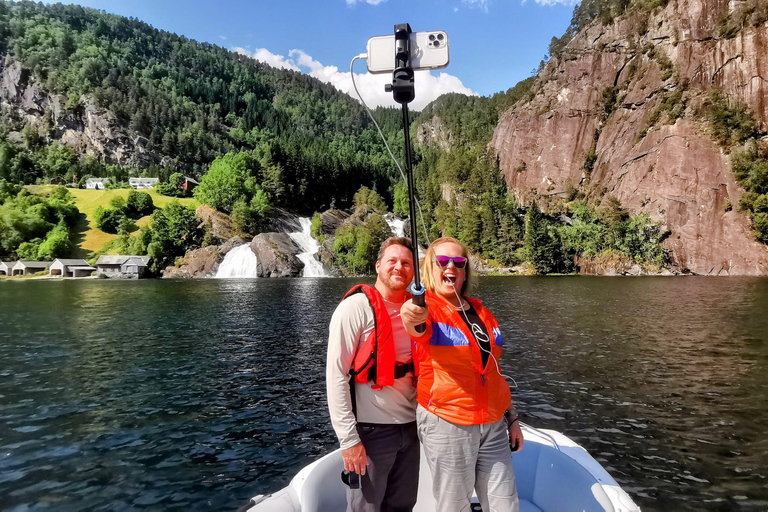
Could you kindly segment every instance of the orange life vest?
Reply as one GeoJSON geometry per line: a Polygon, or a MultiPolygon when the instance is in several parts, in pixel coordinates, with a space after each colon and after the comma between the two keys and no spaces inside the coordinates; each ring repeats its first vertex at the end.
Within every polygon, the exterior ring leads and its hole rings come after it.
{"type": "Polygon", "coordinates": [[[352,295],[361,292],[365,294],[374,313],[374,326],[367,338],[359,346],[355,354],[350,372],[356,382],[360,383],[373,382],[372,388],[376,390],[380,389],[384,386],[390,386],[394,384],[395,376],[395,349],[391,321],[382,296],[375,287],[363,284],[352,287],[345,295],[343,300],[352,295]]]}
{"type": "MultiPolygon", "coordinates": [[[[434,293],[427,291],[426,298],[429,308],[429,315],[425,332],[419,337],[413,338],[415,346],[415,363],[419,369],[417,389],[417,400],[421,406],[440,417],[455,424],[466,425],[488,424],[499,421],[511,402],[510,390],[506,381],[498,372],[493,358],[489,357],[486,365],[483,369],[481,349],[461,315],[451,304],[434,293]]],[[[477,299],[466,298],[485,325],[491,338],[491,352],[498,361],[501,357],[502,339],[497,320],[477,299]]]]}

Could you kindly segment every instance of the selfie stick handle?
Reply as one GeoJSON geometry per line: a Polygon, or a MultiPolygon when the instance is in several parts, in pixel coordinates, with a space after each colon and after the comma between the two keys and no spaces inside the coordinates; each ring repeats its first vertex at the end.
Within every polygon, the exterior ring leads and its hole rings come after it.
{"type": "MultiPolygon", "coordinates": [[[[425,290],[420,281],[418,245],[413,174],[410,155],[411,150],[410,143],[408,112],[407,103],[402,105],[405,136],[406,170],[406,174],[408,182],[410,226],[414,266],[414,280],[410,290],[414,304],[425,307],[425,290]]],[[[424,332],[425,324],[416,326],[417,332],[424,332]]]]}
{"type": "MultiPolygon", "coordinates": [[[[408,104],[415,98],[414,81],[414,71],[411,65],[410,56],[410,37],[412,30],[408,23],[395,25],[395,61],[392,84],[385,85],[385,91],[393,93],[394,100],[402,105],[404,137],[405,161],[409,199],[409,210],[414,268],[414,280],[409,290],[414,303],[420,306],[425,307],[425,291],[420,282],[418,245],[413,173],[412,169],[408,109],[408,104]]],[[[415,327],[417,332],[424,332],[426,325],[422,324],[415,327]]]]}

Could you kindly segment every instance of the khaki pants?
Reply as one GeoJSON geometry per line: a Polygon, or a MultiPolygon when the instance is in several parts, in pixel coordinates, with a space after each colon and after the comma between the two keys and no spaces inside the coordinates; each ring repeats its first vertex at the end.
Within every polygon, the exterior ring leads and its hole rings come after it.
{"type": "Polygon", "coordinates": [[[418,405],[417,412],[418,434],[426,456],[426,461],[431,471],[437,512],[469,512],[471,496],[475,490],[484,512],[518,512],[519,505],[505,418],[496,423],[481,425],[457,425],[442,419],[418,405]]]}

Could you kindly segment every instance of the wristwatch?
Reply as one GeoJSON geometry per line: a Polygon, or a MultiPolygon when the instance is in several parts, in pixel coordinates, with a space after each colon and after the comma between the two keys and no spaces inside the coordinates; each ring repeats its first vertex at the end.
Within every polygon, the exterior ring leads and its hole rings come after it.
{"type": "Polygon", "coordinates": [[[504,416],[508,424],[508,426],[511,426],[514,422],[518,420],[518,415],[514,407],[510,407],[509,409],[505,411],[504,416]]]}

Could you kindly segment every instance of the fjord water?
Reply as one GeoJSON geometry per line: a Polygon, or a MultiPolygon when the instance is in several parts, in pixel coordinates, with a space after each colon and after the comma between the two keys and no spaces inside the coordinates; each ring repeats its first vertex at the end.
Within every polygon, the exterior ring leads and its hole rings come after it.
{"type": "MultiPolygon", "coordinates": [[[[193,280],[0,282],[0,510],[234,510],[253,495],[273,491],[287,484],[300,467],[336,447],[325,406],[324,369],[328,318],[343,294],[356,280],[336,279],[193,280]]],[[[563,431],[584,446],[622,484],[644,511],[691,510],[766,510],[768,499],[768,280],[749,278],[533,278],[481,278],[478,294],[498,317],[505,339],[504,372],[517,380],[513,397],[527,424],[563,431]]]]}

